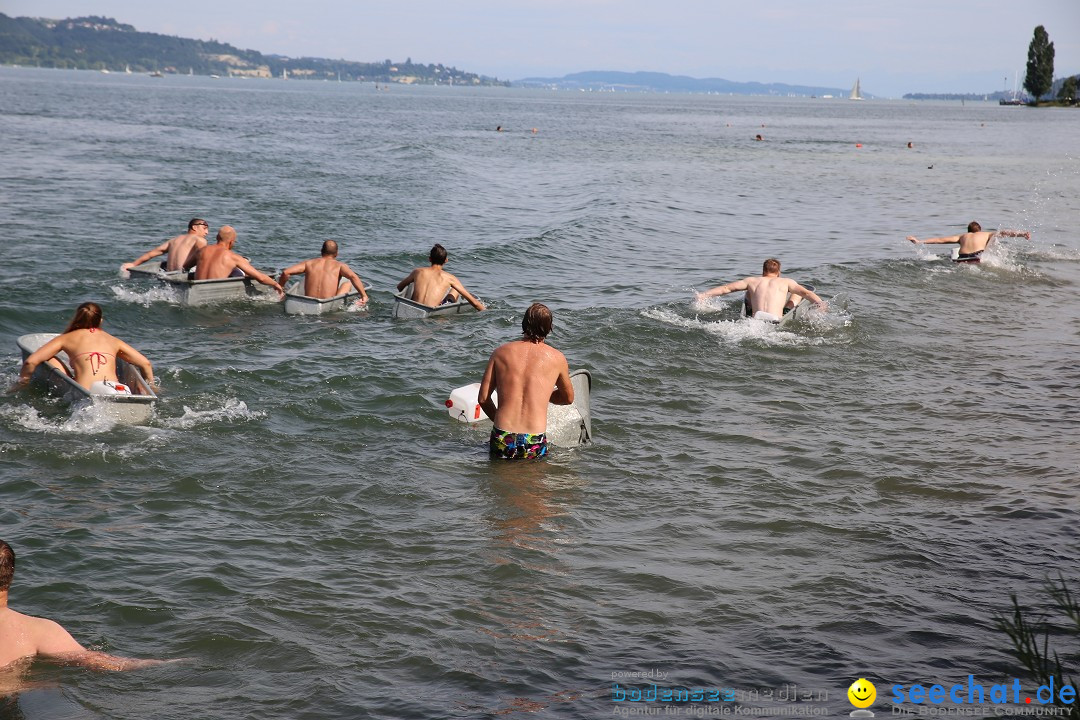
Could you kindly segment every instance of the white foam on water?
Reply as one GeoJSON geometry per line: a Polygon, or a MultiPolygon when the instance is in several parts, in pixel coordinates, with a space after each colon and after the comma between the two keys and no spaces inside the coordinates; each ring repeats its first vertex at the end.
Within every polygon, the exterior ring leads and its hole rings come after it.
{"type": "Polygon", "coordinates": [[[951,259],[951,254],[940,255],[937,251],[938,247],[920,243],[914,245],[916,259],[925,262],[930,262],[947,261],[951,259]]]}
{"type": "Polygon", "coordinates": [[[157,285],[145,290],[137,291],[121,286],[110,286],[116,298],[122,301],[141,305],[147,307],[154,303],[163,302],[176,305],[180,305],[180,298],[177,292],[166,286],[157,285]]]}
{"type": "Polygon", "coordinates": [[[110,415],[107,408],[87,402],[73,406],[70,416],[54,418],[42,417],[36,409],[27,405],[18,405],[0,409],[0,416],[27,430],[46,433],[71,434],[95,434],[111,431],[117,424],[116,419],[110,415]]]}
{"type": "Polygon", "coordinates": [[[262,285],[253,280],[259,291],[245,297],[252,302],[257,303],[275,304],[283,302],[283,299],[279,297],[277,293],[270,287],[262,285]]]}
{"type": "Polygon", "coordinates": [[[736,320],[707,320],[696,316],[688,318],[665,308],[653,308],[641,311],[643,316],[666,324],[691,330],[699,330],[719,338],[723,341],[738,344],[746,342],[774,346],[807,346],[824,344],[826,340],[820,337],[807,337],[765,321],[748,318],[740,318],[736,320]]]}
{"type": "Polygon", "coordinates": [[[701,299],[692,299],[690,307],[694,312],[703,314],[718,313],[726,311],[731,311],[742,312],[737,309],[737,305],[727,300],[722,300],[718,297],[712,297],[701,299]]]}
{"type": "Polygon", "coordinates": [[[167,418],[162,420],[161,424],[165,427],[172,429],[188,429],[199,426],[208,425],[224,421],[247,420],[265,417],[265,412],[251,410],[244,402],[235,398],[226,398],[222,406],[203,410],[193,409],[188,406],[184,406],[184,414],[178,418],[167,418]]]}

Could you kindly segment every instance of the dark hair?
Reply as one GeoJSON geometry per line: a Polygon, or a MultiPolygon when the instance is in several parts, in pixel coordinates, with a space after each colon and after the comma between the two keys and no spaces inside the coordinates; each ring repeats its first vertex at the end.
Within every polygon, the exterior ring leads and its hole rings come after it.
{"type": "Polygon", "coordinates": [[[78,306],[64,333],[79,329],[93,329],[100,328],[102,321],[102,311],[100,306],[93,302],[86,302],[78,306]]]}
{"type": "Polygon", "coordinates": [[[11,546],[4,541],[0,539],[0,592],[8,590],[11,584],[13,578],[15,567],[15,554],[11,546]]]}
{"type": "Polygon", "coordinates": [[[522,322],[522,329],[526,340],[537,342],[544,340],[551,331],[553,319],[550,309],[541,303],[534,303],[526,310],[522,322]]]}
{"type": "Polygon", "coordinates": [[[330,255],[336,255],[338,251],[338,247],[337,243],[333,240],[326,240],[323,244],[321,249],[321,253],[323,256],[330,255]]]}
{"type": "Polygon", "coordinates": [[[442,245],[437,243],[432,248],[429,254],[429,260],[432,264],[439,265],[445,264],[447,257],[447,251],[442,245]]]}
{"type": "Polygon", "coordinates": [[[982,230],[981,226],[977,221],[973,221],[968,224],[967,230],[969,233],[978,232],[982,230]]]}
{"type": "Polygon", "coordinates": [[[208,224],[206,220],[199,218],[192,218],[188,224],[188,231],[191,232],[196,225],[206,225],[208,228],[208,224]]]}
{"type": "Polygon", "coordinates": [[[780,261],[774,258],[769,258],[763,262],[763,274],[779,273],[781,266],[780,261]]]}

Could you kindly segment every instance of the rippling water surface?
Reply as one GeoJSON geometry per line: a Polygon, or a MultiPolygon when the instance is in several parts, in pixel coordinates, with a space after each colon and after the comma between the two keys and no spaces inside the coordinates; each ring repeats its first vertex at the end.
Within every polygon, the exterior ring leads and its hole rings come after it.
{"type": "Polygon", "coordinates": [[[20,333],[60,330],[80,301],[102,303],[108,328],[150,357],[164,389],[154,420],[146,427],[118,427],[32,391],[0,399],[0,535],[20,553],[11,606],[58,619],[84,644],[124,655],[190,658],[183,664],[111,676],[35,664],[15,711],[29,718],[279,718],[594,717],[612,714],[612,673],[662,670],[669,685],[763,689],[794,685],[828,695],[818,706],[846,714],[845,688],[860,675],[883,685],[1020,674],[994,618],[1010,609],[1010,592],[1039,608],[1047,575],[1076,580],[1080,406],[1079,129],[1075,112],[990,105],[576,93],[134,76],[1,68],[0,347],[14,381],[20,333]],[[451,389],[478,380],[491,349],[516,335],[524,307],[546,301],[557,315],[552,344],[593,375],[594,444],[527,465],[489,462],[483,432],[449,420],[441,404],[451,389]],[[238,228],[238,249],[267,271],[316,255],[324,238],[339,240],[342,256],[373,288],[370,309],[328,317],[286,317],[277,303],[253,300],[189,309],[154,284],[118,277],[118,266],[181,230],[192,215],[238,228]],[[691,302],[693,291],[755,273],[768,255],[831,301],[828,312],[781,330],[738,319],[736,301],[691,302]],[[450,268],[492,310],[449,320],[392,321],[392,289],[436,241],[450,249],[450,268]],[[980,267],[960,267],[903,239],[958,233],[973,218],[986,226],[1031,229],[1032,240],[1005,240],[980,267]]]}

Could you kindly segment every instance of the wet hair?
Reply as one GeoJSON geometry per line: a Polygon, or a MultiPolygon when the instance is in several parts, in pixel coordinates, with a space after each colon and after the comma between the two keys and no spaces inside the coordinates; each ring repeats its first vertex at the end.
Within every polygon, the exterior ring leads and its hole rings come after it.
{"type": "Polygon", "coordinates": [[[534,342],[543,341],[551,331],[553,319],[550,309],[541,303],[534,303],[525,312],[522,322],[522,328],[525,339],[534,342]]]}
{"type": "Polygon", "coordinates": [[[323,256],[332,255],[337,255],[338,251],[338,246],[335,240],[326,240],[323,244],[321,249],[321,253],[323,256]]]}
{"type": "Polygon", "coordinates": [[[445,264],[447,257],[447,251],[442,245],[437,243],[432,248],[429,254],[429,261],[434,265],[440,265],[445,264]]]}
{"type": "Polygon", "coordinates": [[[208,224],[206,220],[199,218],[192,218],[188,224],[188,232],[193,231],[194,227],[198,225],[206,225],[208,228],[208,224]]]}
{"type": "Polygon", "coordinates": [[[4,541],[0,539],[0,592],[8,590],[11,584],[13,578],[15,567],[15,554],[11,546],[4,541]]]}
{"type": "Polygon", "coordinates": [[[781,268],[780,261],[774,258],[769,258],[763,262],[763,274],[779,273],[781,268]]]}
{"type": "Polygon", "coordinates": [[[80,329],[93,329],[100,328],[102,321],[102,311],[100,306],[93,302],[86,302],[78,306],[64,333],[80,329]]]}
{"type": "Polygon", "coordinates": [[[967,229],[968,233],[980,232],[982,229],[980,224],[976,221],[973,221],[968,224],[967,229]]]}

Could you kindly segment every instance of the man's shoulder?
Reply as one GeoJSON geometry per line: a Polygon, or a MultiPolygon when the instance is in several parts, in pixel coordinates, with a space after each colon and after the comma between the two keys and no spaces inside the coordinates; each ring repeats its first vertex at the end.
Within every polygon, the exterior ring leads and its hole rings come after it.
{"type": "Polygon", "coordinates": [[[47,618],[35,616],[19,612],[9,608],[9,611],[12,615],[13,625],[15,625],[23,632],[35,637],[39,637],[44,634],[49,634],[59,632],[67,632],[60,624],[47,618]]]}
{"type": "Polygon", "coordinates": [[[545,343],[544,346],[550,358],[565,360],[565,356],[563,352],[552,346],[545,343]]]}

